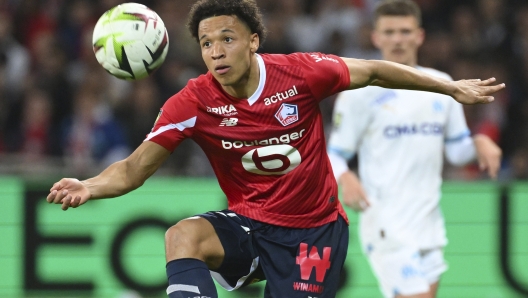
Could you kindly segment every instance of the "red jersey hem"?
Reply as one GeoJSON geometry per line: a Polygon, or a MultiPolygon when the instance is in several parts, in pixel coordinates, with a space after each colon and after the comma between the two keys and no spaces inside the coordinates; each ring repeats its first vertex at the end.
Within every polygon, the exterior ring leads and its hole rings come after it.
{"type": "Polygon", "coordinates": [[[312,217],[308,217],[305,215],[289,215],[268,213],[264,211],[259,211],[259,214],[250,214],[253,212],[248,212],[248,208],[228,208],[238,214],[242,215],[248,218],[268,224],[284,227],[293,228],[312,228],[321,226],[331,222],[337,221],[339,215],[343,216],[348,226],[349,221],[346,215],[337,208],[322,219],[314,222],[312,217]]]}

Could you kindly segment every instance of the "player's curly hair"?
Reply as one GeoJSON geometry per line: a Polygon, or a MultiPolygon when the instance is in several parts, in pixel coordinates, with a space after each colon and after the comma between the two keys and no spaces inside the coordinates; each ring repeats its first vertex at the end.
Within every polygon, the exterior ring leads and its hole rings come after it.
{"type": "Polygon", "coordinates": [[[421,25],[421,11],[418,5],[414,1],[410,0],[387,0],[383,1],[380,1],[376,7],[374,15],[374,23],[382,16],[411,16],[415,17],[419,25],[421,25]]]}
{"type": "Polygon", "coordinates": [[[199,0],[191,8],[188,18],[187,26],[193,38],[199,41],[198,32],[199,23],[203,20],[213,16],[230,15],[234,15],[246,23],[252,33],[258,33],[260,44],[264,44],[263,43],[267,34],[267,31],[263,23],[263,18],[259,8],[254,0],[199,0]]]}

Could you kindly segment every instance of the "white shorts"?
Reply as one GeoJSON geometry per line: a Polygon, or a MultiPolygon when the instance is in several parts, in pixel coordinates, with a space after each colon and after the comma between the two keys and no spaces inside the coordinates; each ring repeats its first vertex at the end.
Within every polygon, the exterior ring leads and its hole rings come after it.
{"type": "Polygon", "coordinates": [[[440,248],[425,250],[419,250],[402,247],[401,249],[388,252],[371,252],[368,256],[369,261],[374,272],[377,278],[384,297],[389,298],[395,297],[397,294],[404,295],[410,295],[428,292],[431,285],[439,281],[441,274],[446,271],[448,267],[444,259],[442,249],[440,248]]]}

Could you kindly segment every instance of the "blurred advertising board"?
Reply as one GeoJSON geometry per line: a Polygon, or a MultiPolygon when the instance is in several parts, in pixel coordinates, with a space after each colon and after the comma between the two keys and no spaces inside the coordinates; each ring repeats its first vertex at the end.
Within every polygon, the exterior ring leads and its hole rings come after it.
{"type": "MultiPolygon", "coordinates": [[[[45,199],[52,182],[26,182],[17,178],[3,177],[0,182],[0,297],[11,298],[36,297],[94,297],[98,298],[163,297],[166,287],[164,245],[164,231],[179,220],[199,213],[226,208],[226,200],[215,179],[166,178],[154,177],[137,190],[117,199],[93,201],[79,208],[62,211],[59,205],[49,205],[45,199]]],[[[444,184],[442,205],[447,224],[449,243],[444,254],[450,267],[442,279],[438,297],[494,297],[524,297],[528,295],[528,184],[519,183],[504,187],[491,182],[457,183],[444,184]]],[[[347,209],[351,220],[349,252],[338,297],[381,297],[376,282],[360,249],[357,236],[357,214],[347,209]]],[[[262,297],[263,282],[232,293],[219,289],[219,297],[262,297]]]]}

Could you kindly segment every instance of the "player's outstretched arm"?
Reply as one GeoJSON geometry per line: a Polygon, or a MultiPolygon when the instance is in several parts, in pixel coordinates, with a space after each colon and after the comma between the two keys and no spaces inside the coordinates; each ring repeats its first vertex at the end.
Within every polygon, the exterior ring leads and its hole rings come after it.
{"type": "Polygon", "coordinates": [[[477,160],[481,171],[487,171],[488,175],[493,179],[496,179],[501,163],[502,151],[498,145],[492,140],[488,136],[481,134],[476,134],[473,138],[477,155],[477,160]]]}
{"type": "Polygon", "coordinates": [[[462,104],[467,104],[488,103],[494,100],[492,94],[505,88],[505,84],[495,84],[495,79],[491,78],[486,80],[475,79],[467,80],[451,81],[432,76],[405,65],[388,61],[376,60],[365,60],[349,58],[342,58],[348,67],[350,75],[350,89],[362,88],[368,85],[373,85],[387,88],[417,90],[439,93],[449,95],[462,104]]]}
{"type": "Polygon", "coordinates": [[[112,164],[98,175],[92,178],[82,181],[72,178],[64,178],[53,185],[47,198],[48,203],[62,204],[62,209],[66,210],[70,207],[75,208],[93,199],[111,198],[123,195],[139,187],[157,170],[171,153],[163,147],[150,141],[146,141],[141,144],[130,156],[125,159],[112,164]]]}

